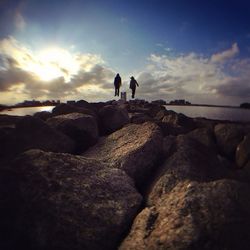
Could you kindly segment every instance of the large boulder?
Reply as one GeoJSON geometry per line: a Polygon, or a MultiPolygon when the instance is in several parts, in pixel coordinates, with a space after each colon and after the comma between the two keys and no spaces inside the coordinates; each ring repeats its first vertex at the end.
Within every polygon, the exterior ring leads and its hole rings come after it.
{"type": "Polygon", "coordinates": [[[249,197],[250,189],[249,185],[235,181],[229,180],[219,180],[211,182],[205,183],[190,182],[188,181],[180,183],[169,193],[164,195],[154,206],[145,208],[136,218],[129,234],[120,246],[119,250],[124,250],[131,249],[136,250],[161,249],[180,250],[187,249],[198,250],[203,249],[207,250],[216,249],[224,249],[231,250],[242,249],[246,250],[249,249],[250,239],[250,201],[249,197]]]}
{"type": "Polygon", "coordinates": [[[244,139],[238,146],[236,152],[236,162],[238,167],[242,168],[250,159],[250,134],[248,134],[248,135],[244,137],[244,139]]]}
{"type": "Polygon", "coordinates": [[[195,124],[192,118],[190,118],[181,113],[177,113],[173,111],[169,110],[165,110],[165,114],[162,120],[162,122],[169,124],[171,124],[173,126],[180,126],[186,128],[187,130],[191,130],[195,128],[195,124]]]}
{"type": "Polygon", "coordinates": [[[181,113],[179,114],[173,111],[169,110],[161,110],[156,114],[155,118],[157,122],[157,124],[161,127],[162,131],[165,136],[170,135],[176,135],[183,134],[187,133],[196,128],[196,125],[192,118],[190,118],[181,113]]]}
{"type": "Polygon", "coordinates": [[[44,152],[40,150],[31,150],[22,154],[14,162],[13,167],[19,177],[17,182],[18,186],[18,193],[22,201],[17,208],[18,216],[16,223],[16,228],[23,237],[23,243],[16,242],[16,249],[25,249],[29,250],[38,249],[52,250],[57,249],[85,250],[115,249],[132,222],[138,210],[142,200],[141,196],[134,187],[133,181],[122,170],[118,169],[110,168],[105,164],[95,160],[73,155],[44,152]]]}
{"type": "Polygon", "coordinates": [[[95,117],[89,115],[78,113],[71,113],[64,115],[56,116],[52,118],[50,118],[47,122],[50,126],[62,132],[70,137],[76,142],[77,152],[82,152],[88,148],[96,143],[98,139],[98,125],[96,120],[95,117]]]}
{"type": "Polygon", "coordinates": [[[74,152],[75,148],[75,144],[68,136],[63,134],[52,128],[40,119],[30,116],[26,116],[19,121],[16,125],[16,129],[10,134],[5,138],[5,144],[3,146],[7,155],[15,155],[30,149],[41,149],[46,151],[59,152],[70,152],[68,153],[74,152]]]}
{"type": "Polygon", "coordinates": [[[216,151],[217,150],[216,141],[215,143],[215,138],[214,134],[212,130],[207,128],[199,128],[192,131],[187,134],[188,137],[198,141],[209,148],[216,151]]]}
{"type": "Polygon", "coordinates": [[[127,110],[119,107],[118,105],[107,105],[100,109],[98,114],[99,118],[100,125],[100,131],[104,134],[109,134],[114,132],[119,129],[120,129],[129,122],[129,116],[127,110]]]}
{"type": "Polygon", "coordinates": [[[148,204],[152,204],[166,193],[170,192],[178,183],[186,180],[203,182],[206,181],[210,181],[218,179],[223,178],[228,175],[228,171],[225,166],[223,166],[215,153],[207,147],[199,142],[190,138],[186,136],[181,135],[176,138],[174,147],[176,151],[168,158],[165,161],[159,169],[159,173],[154,182],[153,180],[151,191],[148,198],[148,204]]]}
{"type": "Polygon", "coordinates": [[[216,138],[217,144],[219,148],[220,152],[231,159],[234,159],[237,146],[242,140],[244,136],[244,129],[242,125],[230,124],[219,124],[215,126],[214,131],[216,138]]]}
{"type": "Polygon", "coordinates": [[[14,116],[10,115],[0,114],[0,127],[5,127],[14,128],[16,124],[17,122],[18,124],[18,120],[19,121],[23,118],[20,116],[14,116]]]}
{"type": "Polygon", "coordinates": [[[118,168],[123,170],[136,181],[137,186],[140,187],[145,184],[145,181],[153,171],[156,171],[157,163],[162,152],[162,140],[163,140],[161,132],[159,128],[155,123],[147,122],[140,125],[135,124],[131,124],[113,133],[107,137],[104,137],[99,140],[97,144],[84,153],[83,156],[98,159],[109,164],[112,168],[118,168]]]}
{"type": "Polygon", "coordinates": [[[149,121],[153,121],[153,118],[146,114],[142,113],[132,113],[130,116],[130,122],[132,123],[139,124],[149,121]]]}
{"type": "Polygon", "coordinates": [[[50,112],[46,111],[42,111],[40,112],[36,112],[33,116],[37,118],[39,118],[44,121],[45,121],[52,117],[54,115],[50,112]]]}
{"type": "Polygon", "coordinates": [[[89,115],[96,116],[96,113],[92,110],[90,109],[77,106],[75,106],[68,104],[59,104],[61,105],[57,105],[52,111],[52,114],[56,116],[59,115],[67,114],[72,113],[80,113],[89,115]]]}

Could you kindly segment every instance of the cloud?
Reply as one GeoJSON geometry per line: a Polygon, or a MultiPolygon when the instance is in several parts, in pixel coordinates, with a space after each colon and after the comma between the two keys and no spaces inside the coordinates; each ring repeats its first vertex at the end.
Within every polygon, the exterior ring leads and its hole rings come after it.
{"type": "Polygon", "coordinates": [[[38,99],[42,100],[49,99],[59,99],[63,100],[74,99],[80,99],[93,100],[95,98],[101,100],[108,97],[113,86],[112,84],[115,73],[111,68],[107,67],[103,59],[98,55],[88,53],[84,54],[81,53],[71,54],[72,64],[66,64],[60,61],[53,62],[43,65],[45,61],[39,61],[39,56],[11,37],[0,41],[0,89],[1,93],[0,98],[0,103],[6,102],[10,103],[18,99],[15,97],[19,96],[19,101],[23,101],[23,99],[38,99]],[[61,75],[45,81],[36,69],[45,69],[44,73],[46,74],[46,70],[52,70],[52,74],[54,69],[53,67],[57,67],[58,71],[61,75]],[[78,65],[77,70],[71,68],[72,65],[78,65]],[[9,100],[6,100],[5,96],[9,96],[9,100]],[[65,75],[70,76],[68,79],[65,75]]]}
{"type": "MultiPolygon", "coordinates": [[[[0,103],[14,103],[23,101],[25,99],[33,99],[44,100],[48,99],[73,100],[84,99],[90,101],[97,101],[110,100],[113,96],[113,79],[116,74],[112,68],[108,67],[101,55],[67,51],[63,49],[52,50],[49,57],[51,61],[42,60],[38,53],[34,52],[29,48],[11,37],[0,40],[0,103]],[[56,69],[56,74],[51,74],[52,78],[44,80],[43,73],[46,74],[56,69]],[[56,59],[55,60],[52,51],[56,52],[56,59]]],[[[148,57],[147,62],[143,70],[133,72],[140,86],[137,90],[137,98],[149,100],[160,99],[164,99],[168,101],[175,99],[185,99],[194,103],[231,104],[239,105],[242,102],[249,101],[250,95],[250,58],[243,59],[236,56],[240,50],[235,42],[229,50],[220,52],[216,54],[209,56],[200,55],[196,53],[181,54],[176,56],[163,54],[161,55],[152,54],[148,57]]],[[[130,91],[123,75],[123,80],[122,91],[130,91]]]]}
{"type": "Polygon", "coordinates": [[[239,49],[237,43],[234,43],[231,48],[222,52],[212,55],[211,60],[212,62],[217,63],[223,63],[228,60],[234,57],[239,53],[239,49]]]}
{"type": "Polygon", "coordinates": [[[177,56],[161,55],[152,54],[148,59],[148,64],[143,71],[139,72],[137,76],[138,81],[142,89],[138,90],[138,92],[152,100],[153,99],[163,98],[168,101],[175,99],[185,99],[195,103],[230,104],[238,105],[239,103],[247,100],[250,96],[250,59],[246,59],[234,58],[239,50],[237,44],[233,44],[231,49],[211,56],[207,56],[191,53],[177,56]]]}
{"type": "Polygon", "coordinates": [[[15,14],[14,21],[15,27],[18,28],[16,29],[21,31],[25,29],[26,25],[25,19],[24,18],[21,12],[17,10],[15,14]]]}

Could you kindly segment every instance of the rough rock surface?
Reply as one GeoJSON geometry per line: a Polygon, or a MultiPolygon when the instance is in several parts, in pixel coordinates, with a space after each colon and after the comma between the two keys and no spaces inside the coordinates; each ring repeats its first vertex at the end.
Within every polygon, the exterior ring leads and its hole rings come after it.
{"type": "Polygon", "coordinates": [[[238,146],[236,152],[236,162],[239,167],[244,167],[244,166],[250,159],[250,134],[248,134],[248,135],[244,137],[244,139],[238,146]]]}
{"type": "Polygon", "coordinates": [[[29,149],[41,149],[46,151],[59,152],[73,152],[75,149],[75,143],[67,136],[59,132],[52,128],[40,119],[30,116],[26,116],[19,121],[16,125],[16,129],[5,139],[5,146],[6,154],[13,155],[23,152],[29,149]]]}
{"type": "Polygon", "coordinates": [[[50,112],[46,111],[40,111],[42,112],[38,112],[33,115],[34,117],[39,118],[44,121],[45,121],[52,117],[54,115],[50,112]]]}
{"type": "Polygon", "coordinates": [[[24,153],[14,162],[13,167],[20,177],[18,181],[18,189],[22,202],[19,206],[18,213],[17,227],[25,239],[23,248],[19,247],[21,249],[44,249],[48,250],[57,249],[65,249],[78,250],[87,249],[91,250],[104,249],[115,249],[121,238],[131,224],[133,219],[136,214],[142,199],[134,187],[133,181],[122,170],[110,168],[104,164],[98,161],[68,154],[62,154],[46,152],[39,150],[31,150],[24,153]]]}
{"type": "Polygon", "coordinates": [[[127,126],[106,137],[101,138],[98,143],[83,154],[84,156],[97,159],[107,163],[114,168],[118,168],[123,170],[136,181],[137,185],[141,185],[152,171],[157,167],[157,162],[162,152],[162,135],[159,128],[155,123],[147,122],[140,125],[134,124],[127,125],[127,126]]]}
{"type": "Polygon", "coordinates": [[[179,183],[170,193],[164,195],[154,206],[146,208],[136,217],[130,233],[120,246],[119,250],[125,250],[129,249],[138,250],[158,250],[169,249],[173,250],[184,249],[197,250],[204,249],[208,250],[215,249],[224,249],[231,250],[242,249],[246,250],[249,249],[250,239],[250,201],[249,197],[250,187],[246,184],[230,180],[220,180],[206,183],[189,182],[189,181],[179,183]]]}
{"type": "Polygon", "coordinates": [[[166,110],[165,113],[164,118],[163,116],[162,122],[163,122],[176,126],[181,126],[187,129],[194,129],[195,127],[195,125],[193,119],[188,117],[183,114],[179,113],[179,114],[175,112],[170,110],[166,110]]]}
{"type": "Polygon", "coordinates": [[[217,146],[216,148],[215,138],[214,134],[212,130],[207,128],[200,128],[196,129],[187,134],[188,137],[194,139],[198,141],[204,145],[211,149],[214,149],[216,152],[217,146]]]}
{"type": "Polygon", "coordinates": [[[114,132],[119,129],[120,129],[125,125],[129,123],[129,116],[127,110],[115,105],[107,105],[100,109],[98,114],[99,118],[100,126],[100,130],[102,133],[103,134],[109,134],[114,132]]]}
{"type": "Polygon", "coordinates": [[[216,138],[217,144],[221,153],[232,159],[234,159],[237,146],[240,143],[244,136],[244,131],[243,126],[234,124],[219,124],[215,126],[214,131],[216,138]]]}
{"type": "Polygon", "coordinates": [[[227,169],[222,165],[217,156],[214,152],[199,142],[182,135],[177,137],[175,146],[176,150],[163,164],[159,170],[156,179],[152,185],[152,189],[149,195],[149,199],[148,200],[149,204],[153,204],[156,200],[166,193],[170,192],[180,181],[188,180],[201,182],[215,180],[227,176],[227,169]]]}
{"type": "Polygon", "coordinates": [[[50,118],[47,122],[50,126],[62,132],[70,137],[76,142],[77,152],[82,152],[88,148],[90,146],[94,145],[97,141],[99,132],[98,131],[98,125],[96,119],[92,116],[79,113],[71,113],[69,114],[57,116],[50,118]]]}
{"type": "Polygon", "coordinates": [[[14,128],[17,122],[21,120],[23,118],[19,116],[5,115],[0,114],[0,127],[7,127],[14,128]]]}
{"type": "Polygon", "coordinates": [[[81,113],[89,115],[96,116],[96,114],[93,110],[81,107],[71,105],[67,104],[59,104],[61,105],[57,105],[52,111],[52,114],[55,115],[60,115],[72,113],[81,113]]]}
{"type": "Polygon", "coordinates": [[[139,113],[133,113],[130,117],[130,122],[132,123],[139,124],[150,121],[153,121],[153,119],[149,116],[147,114],[139,113]]]}

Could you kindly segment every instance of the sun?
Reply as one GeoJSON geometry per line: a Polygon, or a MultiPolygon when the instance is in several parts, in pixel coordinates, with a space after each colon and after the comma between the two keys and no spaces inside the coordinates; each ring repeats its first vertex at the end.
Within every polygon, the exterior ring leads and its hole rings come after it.
{"type": "Polygon", "coordinates": [[[51,81],[58,78],[62,77],[64,78],[66,82],[70,81],[72,75],[76,74],[79,69],[79,64],[74,56],[70,52],[66,50],[61,48],[54,47],[52,48],[47,48],[43,50],[39,51],[36,57],[36,61],[30,64],[29,66],[29,70],[36,74],[38,78],[42,80],[43,81],[51,81]]]}

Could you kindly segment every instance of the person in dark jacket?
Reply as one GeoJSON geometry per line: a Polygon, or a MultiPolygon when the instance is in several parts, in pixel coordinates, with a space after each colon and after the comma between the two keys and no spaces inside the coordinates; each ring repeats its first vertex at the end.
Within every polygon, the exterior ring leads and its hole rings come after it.
{"type": "Polygon", "coordinates": [[[115,78],[114,80],[115,92],[115,96],[119,96],[119,90],[121,86],[122,83],[121,78],[119,74],[120,73],[118,73],[115,78]]]}
{"type": "Polygon", "coordinates": [[[129,79],[131,79],[130,84],[130,88],[132,91],[132,98],[134,98],[136,89],[136,86],[140,87],[139,86],[139,85],[133,76],[129,79]]]}

